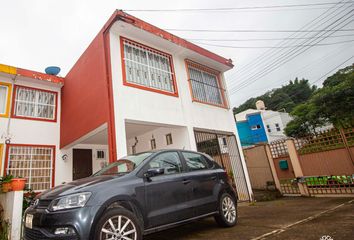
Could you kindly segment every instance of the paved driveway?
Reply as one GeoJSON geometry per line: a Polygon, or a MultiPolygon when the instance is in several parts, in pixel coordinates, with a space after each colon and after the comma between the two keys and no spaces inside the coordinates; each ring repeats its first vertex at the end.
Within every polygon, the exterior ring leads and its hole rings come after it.
{"type": "Polygon", "coordinates": [[[279,200],[268,202],[261,202],[257,203],[253,206],[246,204],[239,205],[239,222],[236,227],[224,229],[217,227],[212,218],[194,222],[186,225],[147,236],[143,240],[209,240],[214,239],[218,240],[277,239],[292,239],[299,240],[310,239],[319,240],[322,236],[327,235],[331,236],[334,240],[338,239],[343,240],[348,239],[354,239],[354,200],[349,198],[283,198],[279,200]]]}

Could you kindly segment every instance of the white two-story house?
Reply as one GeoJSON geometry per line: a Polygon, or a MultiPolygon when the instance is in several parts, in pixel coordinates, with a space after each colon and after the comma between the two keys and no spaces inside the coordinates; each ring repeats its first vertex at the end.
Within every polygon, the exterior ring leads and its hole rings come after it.
{"type": "Polygon", "coordinates": [[[60,120],[60,148],[57,153],[54,166],[55,178],[55,185],[88,176],[100,169],[107,164],[126,155],[156,149],[174,148],[195,150],[208,153],[226,169],[235,180],[240,200],[247,200],[253,197],[247,171],[238,140],[232,111],[229,105],[229,97],[225,86],[224,72],[234,67],[231,61],[121,11],[117,9],[65,77],[65,84],[61,90],[61,108],[57,106],[62,115],[54,121],[58,124],[60,120]]]}

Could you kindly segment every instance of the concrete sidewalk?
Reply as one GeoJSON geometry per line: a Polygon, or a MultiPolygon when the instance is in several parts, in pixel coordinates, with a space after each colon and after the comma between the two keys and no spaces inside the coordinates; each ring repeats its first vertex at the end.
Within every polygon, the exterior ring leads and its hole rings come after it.
{"type": "Polygon", "coordinates": [[[354,202],[349,198],[283,198],[279,200],[268,202],[259,202],[252,206],[245,204],[239,205],[239,221],[238,225],[232,228],[219,228],[215,223],[212,218],[194,222],[187,225],[146,236],[144,240],[204,240],[215,239],[219,240],[274,239],[290,239],[299,240],[310,239],[319,240],[322,236],[327,235],[331,236],[334,240],[338,239],[343,240],[348,239],[353,239],[354,233],[354,202]]]}

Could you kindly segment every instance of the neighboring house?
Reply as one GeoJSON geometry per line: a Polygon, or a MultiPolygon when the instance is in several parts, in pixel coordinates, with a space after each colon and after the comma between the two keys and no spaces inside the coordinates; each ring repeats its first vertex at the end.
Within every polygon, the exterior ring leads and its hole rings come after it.
{"type": "MultiPolygon", "coordinates": [[[[66,76],[65,85],[61,91],[61,117],[56,119],[60,122],[60,149],[52,164],[55,168],[55,185],[88,176],[100,169],[107,164],[128,154],[137,153],[154,149],[186,149],[203,151],[209,154],[228,168],[233,170],[240,200],[248,200],[252,194],[247,171],[234,124],[233,113],[229,106],[229,99],[225,84],[224,72],[234,67],[231,61],[125,13],[117,10],[108,21],[66,76]]],[[[42,144],[52,144],[45,140],[42,144]]],[[[9,165],[5,165],[5,172],[9,165]]],[[[52,134],[54,139],[57,134],[52,134]]],[[[6,156],[6,162],[10,162],[6,156]]]]}
{"type": "Polygon", "coordinates": [[[255,144],[271,142],[285,137],[284,130],[288,122],[290,122],[292,119],[288,113],[284,112],[280,112],[269,110],[265,110],[264,103],[261,101],[257,101],[257,109],[249,109],[239,113],[235,115],[236,120],[236,124],[240,140],[243,147],[255,145],[255,144]]]}
{"type": "Polygon", "coordinates": [[[53,187],[56,179],[54,169],[59,169],[65,167],[61,162],[56,161],[56,154],[59,150],[60,126],[60,92],[64,82],[63,78],[23,69],[16,68],[4,65],[0,65],[0,161],[1,175],[5,172],[18,176],[22,176],[28,178],[28,187],[38,191],[44,190],[53,187]]]}

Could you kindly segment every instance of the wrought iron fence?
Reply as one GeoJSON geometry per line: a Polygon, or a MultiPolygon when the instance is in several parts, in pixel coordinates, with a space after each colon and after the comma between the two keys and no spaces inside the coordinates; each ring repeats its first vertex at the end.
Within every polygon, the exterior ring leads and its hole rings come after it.
{"type": "Polygon", "coordinates": [[[222,166],[231,178],[233,178],[239,200],[244,201],[249,201],[250,199],[246,180],[243,167],[240,156],[235,136],[232,134],[228,134],[216,132],[210,131],[212,132],[196,130],[195,132],[195,136],[197,148],[198,151],[203,152],[209,155],[217,162],[222,166]]]}
{"type": "Polygon", "coordinates": [[[302,182],[306,186],[309,193],[311,195],[344,194],[354,194],[354,174],[350,176],[349,175],[333,176],[308,176],[304,177],[302,182]]]}
{"type": "Polygon", "coordinates": [[[298,184],[298,180],[296,178],[292,178],[290,179],[282,179],[278,181],[280,181],[280,185],[281,189],[280,189],[282,194],[293,194],[298,195],[300,194],[300,190],[298,184]]]}

